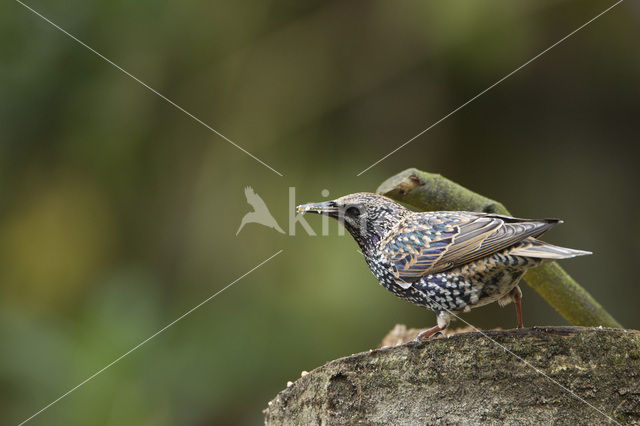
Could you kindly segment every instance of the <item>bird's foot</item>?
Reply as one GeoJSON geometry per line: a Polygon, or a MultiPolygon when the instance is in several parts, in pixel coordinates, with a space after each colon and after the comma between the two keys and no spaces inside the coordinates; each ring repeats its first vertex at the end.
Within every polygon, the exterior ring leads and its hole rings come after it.
{"type": "Polygon", "coordinates": [[[445,330],[437,325],[433,327],[419,333],[416,339],[417,340],[424,340],[435,337],[438,335],[443,335],[442,330],[445,330]]]}

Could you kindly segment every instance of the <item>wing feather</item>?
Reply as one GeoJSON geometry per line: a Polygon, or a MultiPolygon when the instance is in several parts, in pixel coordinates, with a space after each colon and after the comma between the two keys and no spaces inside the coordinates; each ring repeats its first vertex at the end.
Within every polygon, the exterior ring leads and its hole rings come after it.
{"type": "Polygon", "coordinates": [[[503,250],[527,238],[539,236],[560,221],[553,219],[539,220],[521,219],[504,216],[470,212],[430,212],[417,213],[406,218],[380,243],[380,249],[387,259],[396,278],[407,283],[411,283],[426,275],[445,271],[503,250]]]}

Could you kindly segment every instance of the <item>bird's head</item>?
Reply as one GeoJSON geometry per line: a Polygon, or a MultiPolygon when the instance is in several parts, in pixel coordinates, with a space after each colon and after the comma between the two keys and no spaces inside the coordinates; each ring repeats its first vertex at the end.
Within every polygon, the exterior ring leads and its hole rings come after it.
{"type": "Polygon", "coordinates": [[[325,215],[336,219],[347,229],[363,250],[375,249],[378,242],[410,211],[387,197],[371,193],[356,193],[343,196],[334,200],[317,203],[311,203],[297,206],[297,211],[301,213],[315,213],[325,215]]]}

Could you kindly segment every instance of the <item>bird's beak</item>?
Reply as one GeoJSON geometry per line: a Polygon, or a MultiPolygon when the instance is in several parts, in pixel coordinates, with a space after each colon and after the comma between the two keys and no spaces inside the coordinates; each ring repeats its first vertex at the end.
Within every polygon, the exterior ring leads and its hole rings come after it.
{"type": "Polygon", "coordinates": [[[307,212],[331,215],[339,212],[339,209],[334,201],[325,201],[327,202],[313,203],[305,204],[297,206],[296,211],[303,214],[307,212]]]}

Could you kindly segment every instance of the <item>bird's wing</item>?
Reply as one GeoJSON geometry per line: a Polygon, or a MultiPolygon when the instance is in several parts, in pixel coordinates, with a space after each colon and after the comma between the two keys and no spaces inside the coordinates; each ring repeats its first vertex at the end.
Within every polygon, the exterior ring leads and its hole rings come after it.
{"type": "Polygon", "coordinates": [[[506,216],[468,212],[429,212],[410,215],[397,226],[380,244],[380,249],[391,265],[392,271],[399,280],[409,283],[413,282],[426,275],[444,271],[495,253],[511,246],[526,238],[540,235],[559,221],[554,219],[540,220],[519,219],[506,216]]]}

